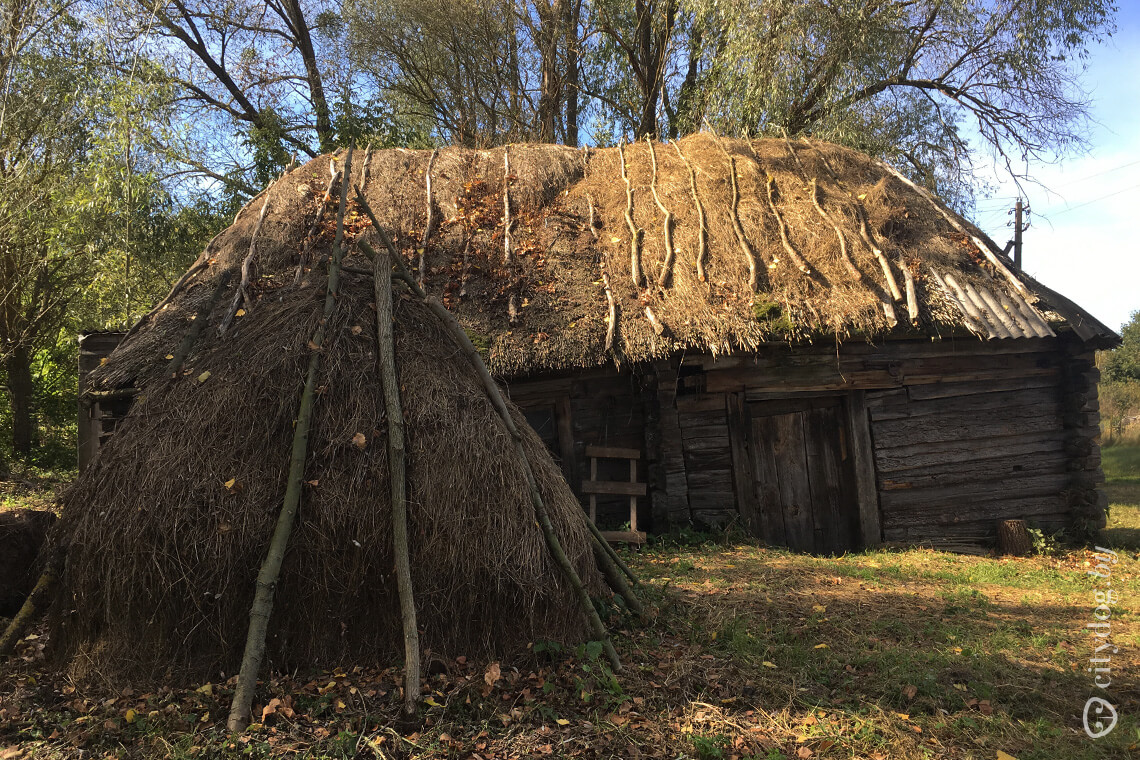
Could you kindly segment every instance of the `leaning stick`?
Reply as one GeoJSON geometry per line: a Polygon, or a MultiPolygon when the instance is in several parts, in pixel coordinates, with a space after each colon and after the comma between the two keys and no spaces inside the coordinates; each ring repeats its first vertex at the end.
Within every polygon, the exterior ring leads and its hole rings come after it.
{"type": "Polygon", "coordinates": [[[244,302],[244,306],[247,312],[251,312],[253,308],[253,303],[247,291],[251,284],[252,272],[252,265],[256,252],[256,241],[265,219],[269,205],[269,197],[267,196],[262,206],[257,223],[251,237],[248,253],[243,260],[241,267],[241,281],[230,306],[218,329],[219,336],[225,333],[235,316],[240,304],[244,302]]]}
{"type": "Polygon", "coordinates": [[[603,285],[607,301],[608,309],[608,322],[605,341],[605,350],[612,353],[614,349],[615,338],[618,319],[618,307],[612,291],[610,280],[605,264],[604,254],[599,263],[603,285]]]}
{"type": "MultiPolygon", "coordinates": [[[[817,182],[814,178],[810,180],[810,186],[812,201],[817,211],[826,222],[832,226],[839,240],[843,262],[849,274],[855,279],[872,289],[877,294],[881,293],[880,289],[869,282],[855,265],[850,257],[845,236],[839,226],[834,220],[823,208],[819,198],[819,190],[817,182]]],[[[897,325],[898,321],[893,305],[889,300],[879,295],[884,314],[890,327],[897,325]]]]}
{"type": "Polygon", "coordinates": [[[415,604],[410,567],[406,497],[405,432],[394,350],[393,329],[393,305],[390,261],[388,251],[383,251],[374,257],[374,288],[376,308],[378,358],[385,413],[387,420],[389,474],[393,532],[393,549],[404,638],[405,659],[404,710],[407,715],[414,715],[420,695],[420,656],[415,604]]]}
{"type": "Polygon", "coordinates": [[[189,329],[173,355],[167,367],[167,375],[172,378],[177,376],[194,345],[204,329],[210,315],[220,299],[231,278],[231,273],[225,270],[220,276],[213,292],[208,300],[199,310],[194,317],[189,329]]]}
{"type": "Polygon", "coordinates": [[[978,335],[985,336],[989,331],[984,329],[974,318],[969,307],[952,290],[936,269],[931,266],[930,271],[946,297],[949,301],[957,307],[961,314],[963,323],[968,330],[978,335]]]}
{"type": "Polygon", "coordinates": [[[308,262],[309,255],[318,235],[318,229],[324,217],[328,203],[332,198],[331,194],[334,189],[336,183],[344,171],[336,169],[336,162],[335,157],[329,161],[331,176],[316,217],[311,225],[307,234],[301,256],[295,272],[294,285],[299,285],[302,279],[305,267],[308,262]]]}
{"type": "Polygon", "coordinates": [[[255,593],[250,612],[250,622],[238,679],[227,723],[228,731],[242,732],[249,724],[257,677],[265,652],[265,643],[269,619],[272,612],[276,586],[300,501],[321,354],[325,338],[325,329],[334,311],[338,295],[341,261],[343,257],[344,215],[347,197],[348,174],[353,150],[348,148],[342,171],[346,178],[341,187],[336,232],[329,264],[326,295],[322,317],[310,342],[312,350],[294,431],[288,476],[283,503],[266,555],[257,577],[255,593]]]}
{"type": "Polygon", "coordinates": [[[625,218],[631,237],[631,275],[634,286],[640,288],[644,286],[645,280],[641,264],[641,242],[644,231],[638,228],[633,219],[633,191],[630,179],[628,175],[623,144],[619,143],[619,154],[621,158],[621,175],[626,187],[626,202],[625,218]]]}
{"type": "Polygon", "coordinates": [[[639,580],[617,553],[605,538],[592,520],[586,518],[585,522],[589,528],[596,544],[602,545],[609,559],[629,580],[635,586],[641,585],[639,580]]]}
{"type": "Polygon", "coordinates": [[[658,336],[663,336],[666,330],[665,326],[654,313],[650,307],[646,305],[644,312],[654,332],[658,336]]]}
{"type": "Polygon", "coordinates": [[[639,616],[644,615],[644,607],[632,590],[623,574],[612,561],[605,548],[591,536],[593,553],[607,583],[613,591],[621,596],[629,609],[639,616]]]}
{"type": "Polygon", "coordinates": [[[893,167],[881,161],[875,161],[881,168],[902,182],[916,192],[924,199],[953,227],[960,233],[968,237],[971,241],[986,258],[1013,286],[1019,294],[1024,295],[1028,293],[1027,289],[1013,273],[997,256],[985,242],[966,228],[961,222],[942,205],[937,202],[929,192],[906,177],[893,167]]]}
{"type": "MultiPolygon", "coordinates": [[[[422,302],[432,310],[445,326],[453,339],[465,354],[483,383],[487,395],[514,441],[517,455],[524,469],[532,504],[549,550],[576,593],[580,606],[588,620],[594,635],[601,642],[614,670],[619,671],[622,664],[584,585],[565,552],[551,522],[536,481],[531,463],[523,444],[523,438],[508,410],[502,395],[477,350],[454,316],[435,298],[427,295],[411,275],[387,233],[380,226],[363,196],[358,193],[357,200],[370,219],[396,266],[396,274],[422,302]]],[[[360,247],[374,259],[378,256],[365,241],[359,241],[360,247]]]]}
{"type": "Polygon", "coordinates": [[[121,345],[137,331],[145,321],[165,308],[182,289],[189,280],[208,267],[210,263],[208,253],[213,243],[221,233],[217,234],[207,246],[202,255],[202,260],[196,263],[176,281],[166,296],[132,326],[120,340],[118,345],[121,345]]]}
{"type": "Polygon", "coordinates": [[[675,253],[673,239],[673,217],[670,211],[665,207],[660,198],[657,189],[657,162],[654,144],[651,138],[647,134],[646,139],[650,152],[652,164],[651,191],[656,205],[664,217],[663,226],[663,231],[665,251],[665,257],[656,283],[663,288],[668,287],[672,279],[675,260],[675,253]]]}
{"type": "Polygon", "coordinates": [[[801,272],[809,275],[813,272],[796,249],[791,241],[787,225],[776,203],[777,190],[775,178],[765,172],[766,178],[766,194],[770,211],[776,219],[782,244],[789,257],[801,272]]]}
{"type": "Polygon", "coordinates": [[[696,259],[696,268],[699,282],[707,282],[705,265],[708,255],[707,228],[705,210],[697,191],[696,174],[691,163],[681,150],[678,142],[674,141],[673,146],[686,166],[689,175],[691,194],[698,213],[698,249],[696,259]]]}
{"type": "Polygon", "coordinates": [[[362,174],[360,185],[362,191],[366,188],[368,180],[370,177],[370,168],[372,148],[372,144],[370,142],[366,148],[365,154],[363,159],[362,174]]]}
{"type": "Polygon", "coordinates": [[[417,280],[422,287],[426,277],[426,261],[425,257],[426,249],[436,223],[432,193],[432,171],[438,152],[438,148],[432,151],[425,174],[426,196],[426,219],[424,231],[417,252],[418,259],[417,268],[417,280]]]}
{"type": "Polygon", "coordinates": [[[57,547],[52,553],[50,560],[15,617],[9,622],[0,638],[0,659],[10,655],[28,627],[43,609],[43,602],[52,593],[62,569],[65,551],[57,547]]]}
{"type": "Polygon", "coordinates": [[[903,274],[905,283],[906,297],[909,318],[912,324],[917,324],[919,317],[919,309],[917,300],[915,280],[913,275],[907,266],[901,254],[896,264],[903,274]]]}

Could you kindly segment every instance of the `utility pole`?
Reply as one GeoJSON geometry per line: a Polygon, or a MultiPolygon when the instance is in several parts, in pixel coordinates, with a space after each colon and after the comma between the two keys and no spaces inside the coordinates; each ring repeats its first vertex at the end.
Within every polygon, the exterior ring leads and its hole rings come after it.
{"type": "Polygon", "coordinates": [[[1006,251],[1012,246],[1014,263],[1017,268],[1022,268],[1022,233],[1031,226],[1027,219],[1031,213],[1031,209],[1024,205],[1022,198],[1018,197],[1014,207],[1008,213],[1013,215],[1014,238],[1007,244],[1006,251]]]}

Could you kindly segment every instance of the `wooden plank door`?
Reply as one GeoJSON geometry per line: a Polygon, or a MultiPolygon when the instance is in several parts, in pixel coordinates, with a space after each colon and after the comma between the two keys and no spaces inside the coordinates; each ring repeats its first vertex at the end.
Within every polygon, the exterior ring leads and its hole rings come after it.
{"type": "Polygon", "coordinates": [[[825,398],[750,403],[752,476],[756,508],[763,537],[770,543],[806,552],[829,554],[853,550],[860,545],[857,498],[853,466],[842,398],[825,398]]]}

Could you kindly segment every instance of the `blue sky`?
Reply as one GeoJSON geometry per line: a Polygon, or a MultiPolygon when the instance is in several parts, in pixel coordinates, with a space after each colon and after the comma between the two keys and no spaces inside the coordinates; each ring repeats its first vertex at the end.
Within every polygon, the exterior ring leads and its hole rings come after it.
{"type": "MultiPolygon", "coordinates": [[[[1029,173],[1045,187],[1029,184],[1024,187],[1026,201],[1032,209],[1032,227],[1024,233],[1023,268],[1034,277],[1077,302],[1110,327],[1118,330],[1140,306],[1140,3],[1122,0],[1117,22],[1118,32],[1106,43],[1093,49],[1083,80],[1091,93],[1094,124],[1088,137],[1091,146],[1088,154],[1070,157],[1056,165],[1032,165],[1029,173]]],[[[1001,245],[1012,236],[1007,214],[1019,192],[1012,183],[1002,183],[991,198],[979,198],[975,221],[1001,245]]]]}

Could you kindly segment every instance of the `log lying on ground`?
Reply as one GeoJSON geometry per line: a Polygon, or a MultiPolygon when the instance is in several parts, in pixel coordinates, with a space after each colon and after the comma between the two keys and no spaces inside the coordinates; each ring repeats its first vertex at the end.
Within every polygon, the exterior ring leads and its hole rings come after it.
{"type": "Polygon", "coordinates": [[[56,584],[64,561],[65,551],[61,548],[55,548],[47,566],[17,614],[8,625],[0,639],[0,660],[11,654],[29,626],[45,609],[56,584]]]}

